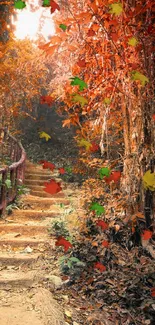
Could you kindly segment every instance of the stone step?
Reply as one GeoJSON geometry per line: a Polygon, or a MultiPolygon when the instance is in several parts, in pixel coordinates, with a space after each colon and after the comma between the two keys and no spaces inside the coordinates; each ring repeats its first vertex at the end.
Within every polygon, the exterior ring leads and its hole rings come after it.
{"type": "Polygon", "coordinates": [[[3,234],[7,234],[14,233],[18,234],[22,236],[23,235],[27,235],[34,236],[38,234],[43,234],[43,235],[47,234],[47,227],[45,226],[36,226],[38,225],[32,226],[28,226],[17,224],[10,225],[6,224],[1,225],[0,223],[0,239],[3,234]]]}
{"type": "Polygon", "coordinates": [[[6,289],[7,286],[12,287],[20,287],[24,288],[31,287],[34,285],[35,285],[36,271],[29,271],[25,272],[17,271],[12,271],[14,270],[8,271],[4,270],[0,272],[0,288],[2,289],[6,289]]]}
{"type": "Polygon", "coordinates": [[[20,222],[24,222],[28,220],[30,220],[34,221],[45,220],[47,217],[49,221],[51,217],[52,218],[57,217],[62,213],[61,209],[56,206],[51,208],[53,209],[51,210],[44,210],[46,211],[38,210],[13,210],[13,213],[9,216],[7,216],[6,220],[11,220],[14,222],[20,220],[20,222]]]}
{"type": "Polygon", "coordinates": [[[58,178],[56,178],[52,176],[50,179],[49,177],[47,181],[47,179],[29,179],[25,178],[24,183],[24,185],[28,187],[33,186],[40,186],[44,188],[44,186],[45,188],[44,183],[53,178],[54,178],[56,182],[60,182],[62,187],[64,187],[65,186],[63,180],[62,182],[61,178],[56,177],[58,178]]]}
{"type": "Polygon", "coordinates": [[[40,253],[21,253],[14,253],[0,252],[0,265],[5,266],[10,266],[29,265],[36,262],[41,255],[40,253]]]}
{"type": "Polygon", "coordinates": [[[24,184],[26,180],[27,181],[28,179],[33,180],[41,180],[46,181],[51,179],[52,177],[53,176],[48,174],[44,174],[38,173],[39,174],[35,173],[37,174],[32,173],[29,173],[25,174],[25,179],[24,184]]]}
{"type": "MultiPolygon", "coordinates": [[[[54,195],[49,193],[48,193],[44,191],[32,190],[30,190],[30,194],[34,196],[46,198],[50,198],[54,195]]],[[[62,192],[59,192],[59,198],[62,198],[60,197],[64,198],[65,196],[66,195],[62,192]]]]}
{"type": "MultiPolygon", "coordinates": [[[[35,238],[35,239],[27,237],[22,237],[22,239],[18,238],[14,238],[10,239],[11,238],[6,238],[2,237],[0,240],[0,247],[1,251],[9,251],[16,250],[20,251],[25,249],[28,246],[34,250],[35,251],[40,251],[40,247],[42,250],[42,248],[49,247],[49,242],[52,243],[50,239],[50,241],[46,239],[35,238]]],[[[53,242],[54,244],[54,241],[53,242]]]]}
{"type": "Polygon", "coordinates": [[[53,176],[53,172],[49,171],[49,170],[36,167],[35,168],[31,168],[25,169],[25,175],[31,174],[35,174],[35,175],[37,174],[51,176],[49,177],[53,176]]]}
{"type": "Polygon", "coordinates": [[[43,210],[46,209],[50,209],[52,210],[54,205],[61,204],[61,203],[65,205],[69,205],[70,204],[70,200],[68,199],[59,197],[59,193],[52,195],[52,197],[50,198],[43,198],[36,196],[36,197],[28,195],[24,196],[23,197],[22,201],[24,202],[22,203],[29,205],[30,207],[35,209],[37,206],[37,210],[38,209],[42,208],[43,210]]]}

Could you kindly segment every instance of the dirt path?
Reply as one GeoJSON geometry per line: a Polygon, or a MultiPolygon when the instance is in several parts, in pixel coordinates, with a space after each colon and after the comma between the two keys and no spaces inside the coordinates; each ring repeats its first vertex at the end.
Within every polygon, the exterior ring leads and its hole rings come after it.
{"type": "Polygon", "coordinates": [[[54,260],[52,252],[55,248],[54,245],[55,241],[49,235],[47,229],[50,224],[51,218],[58,217],[62,212],[59,204],[62,203],[67,206],[74,201],[75,194],[70,190],[66,189],[63,183],[63,191],[52,196],[43,191],[43,183],[54,176],[56,180],[59,176],[41,168],[43,167],[27,162],[26,166],[25,185],[30,188],[30,194],[21,197],[22,205],[22,209],[18,210],[13,210],[12,214],[0,220],[0,325],[6,325],[10,324],[15,325],[65,325],[64,312],[60,305],[54,299],[51,293],[44,284],[49,275],[49,270],[44,267],[45,263],[45,257],[50,251],[50,258],[54,260]]]}

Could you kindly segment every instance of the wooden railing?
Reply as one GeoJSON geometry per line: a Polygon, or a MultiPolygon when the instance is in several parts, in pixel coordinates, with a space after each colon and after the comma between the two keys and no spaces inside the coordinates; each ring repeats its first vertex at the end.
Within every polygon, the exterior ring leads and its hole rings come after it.
{"type": "MultiPolygon", "coordinates": [[[[6,207],[9,203],[13,202],[15,198],[17,193],[17,189],[18,185],[22,185],[24,181],[24,174],[26,155],[25,151],[23,147],[20,142],[19,142],[8,132],[6,128],[2,128],[4,129],[0,129],[0,134],[3,133],[2,147],[1,151],[3,151],[4,145],[7,144],[7,157],[9,157],[12,163],[11,165],[0,169],[0,215],[4,214],[6,207]]],[[[1,154],[5,155],[5,152],[1,154]]]]}

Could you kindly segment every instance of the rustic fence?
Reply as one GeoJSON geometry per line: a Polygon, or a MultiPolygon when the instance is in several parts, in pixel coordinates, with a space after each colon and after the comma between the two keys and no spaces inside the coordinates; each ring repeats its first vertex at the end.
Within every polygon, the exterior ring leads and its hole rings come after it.
{"type": "Polygon", "coordinates": [[[0,215],[4,214],[6,207],[9,203],[13,202],[15,198],[17,193],[18,185],[22,185],[24,181],[24,174],[26,155],[25,151],[20,142],[19,142],[8,132],[7,128],[2,128],[4,129],[0,129],[1,139],[0,153],[2,157],[6,155],[10,160],[11,162],[12,163],[8,166],[3,167],[5,168],[0,168],[0,215]]]}

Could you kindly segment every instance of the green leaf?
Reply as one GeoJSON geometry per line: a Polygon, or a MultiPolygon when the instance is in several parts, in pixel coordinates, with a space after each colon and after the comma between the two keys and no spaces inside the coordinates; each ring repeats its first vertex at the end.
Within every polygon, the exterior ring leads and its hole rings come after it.
{"type": "Polygon", "coordinates": [[[109,12],[110,14],[119,15],[122,13],[123,9],[123,7],[121,3],[112,3],[114,4],[110,4],[109,6],[111,9],[109,12]]]}
{"type": "Polygon", "coordinates": [[[70,257],[70,261],[72,262],[79,263],[80,261],[78,258],[74,257],[70,257]]]}
{"type": "Polygon", "coordinates": [[[74,78],[69,78],[72,80],[70,84],[74,86],[75,85],[79,85],[79,89],[81,92],[84,88],[88,88],[87,84],[82,80],[81,79],[77,77],[72,77],[74,78]]]}
{"type": "Polygon", "coordinates": [[[17,9],[22,9],[26,7],[26,6],[25,2],[21,0],[17,0],[16,2],[15,0],[14,7],[17,9]]]}
{"type": "Polygon", "coordinates": [[[84,97],[77,94],[72,94],[73,98],[72,97],[72,101],[76,102],[80,102],[80,103],[82,107],[89,102],[88,101],[85,97],[84,97]]]}
{"type": "Polygon", "coordinates": [[[50,0],[43,0],[43,2],[42,6],[48,6],[49,8],[50,4],[50,0]]]}
{"type": "Polygon", "coordinates": [[[104,167],[100,169],[99,169],[98,173],[99,173],[101,179],[103,179],[104,176],[109,177],[111,173],[110,169],[108,167],[104,167]]]}
{"type": "Polygon", "coordinates": [[[133,37],[129,39],[128,44],[135,47],[139,42],[138,41],[135,37],[133,37]]]}
{"type": "Polygon", "coordinates": [[[10,181],[9,179],[5,181],[5,184],[9,190],[12,186],[11,183],[11,179],[10,181]]]}
{"type": "Polygon", "coordinates": [[[143,179],[143,184],[145,189],[149,189],[151,191],[155,191],[155,173],[151,173],[151,170],[148,170],[144,175],[142,179],[143,179]]]}
{"type": "Polygon", "coordinates": [[[133,71],[131,72],[132,76],[131,75],[132,79],[133,80],[137,80],[141,81],[142,86],[145,86],[145,83],[149,82],[149,79],[144,75],[137,71],[133,71]]]}
{"type": "Polygon", "coordinates": [[[90,207],[90,210],[95,211],[96,211],[97,216],[98,215],[102,215],[100,214],[105,213],[105,208],[99,204],[95,202],[93,202],[90,207]]]}
{"type": "Polygon", "coordinates": [[[60,24],[59,27],[64,31],[66,31],[67,27],[65,24],[60,24]]]}

